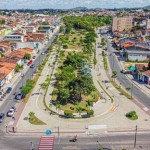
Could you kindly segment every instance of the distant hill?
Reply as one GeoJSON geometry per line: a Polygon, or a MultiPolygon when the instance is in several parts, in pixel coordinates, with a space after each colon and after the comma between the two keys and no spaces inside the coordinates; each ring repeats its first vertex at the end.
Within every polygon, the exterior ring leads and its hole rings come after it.
{"type": "Polygon", "coordinates": [[[86,7],[78,7],[70,9],[73,10],[80,11],[83,10],[88,10],[88,8],[86,7]]]}
{"type": "Polygon", "coordinates": [[[150,6],[146,6],[142,8],[146,9],[150,10],[150,6]]]}

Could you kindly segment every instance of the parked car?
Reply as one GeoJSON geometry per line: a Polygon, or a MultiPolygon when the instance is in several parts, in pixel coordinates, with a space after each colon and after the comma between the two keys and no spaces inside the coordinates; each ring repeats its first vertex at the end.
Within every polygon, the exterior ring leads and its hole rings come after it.
{"type": "Polygon", "coordinates": [[[124,74],[126,74],[126,70],[121,70],[120,72],[124,74]]]}
{"type": "Polygon", "coordinates": [[[9,86],[6,91],[7,94],[9,94],[12,90],[11,86],[10,88],[9,86]]]}
{"type": "Polygon", "coordinates": [[[4,113],[0,113],[0,123],[2,123],[4,119],[4,113]]]}
{"type": "Polygon", "coordinates": [[[28,65],[28,66],[32,64],[33,62],[34,61],[30,60],[27,65],[28,65]]]}
{"type": "Polygon", "coordinates": [[[37,57],[35,56],[31,57],[34,59],[37,57]]]}
{"type": "Polygon", "coordinates": [[[24,95],[23,94],[19,92],[19,93],[16,94],[15,98],[16,100],[20,100],[24,98],[24,95]]]}
{"type": "Polygon", "coordinates": [[[30,68],[34,68],[35,66],[33,63],[30,67],[30,68]]]}
{"type": "Polygon", "coordinates": [[[40,54],[44,55],[46,53],[43,52],[40,54]]]}
{"type": "Polygon", "coordinates": [[[14,113],[15,112],[13,108],[9,109],[9,111],[7,113],[8,118],[9,117],[12,117],[14,113]]]}

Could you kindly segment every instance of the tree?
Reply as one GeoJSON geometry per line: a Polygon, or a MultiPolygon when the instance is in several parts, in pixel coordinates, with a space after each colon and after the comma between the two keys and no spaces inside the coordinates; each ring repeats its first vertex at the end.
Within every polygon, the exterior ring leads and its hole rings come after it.
{"type": "Polygon", "coordinates": [[[15,68],[15,71],[18,72],[23,69],[23,65],[21,65],[17,64],[15,68]]]}
{"type": "Polygon", "coordinates": [[[30,60],[31,58],[31,54],[27,53],[25,53],[24,58],[25,59],[30,60]]]}
{"type": "Polygon", "coordinates": [[[81,75],[77,76],[74,80],[69,83],[69,89],[71,90],[72,94],[72,96],[76,99],[77,99],[81,100],[82,98],[82,94],[87,95],[89,95],[94,89],[95,91],[95,87],[93,86],[93,82],[90,76],[86,75],[81,75]]]}
{"type": "Polygon", "coordinates": [[[67,104],[68,103],[68,99],[70,96],[70,92],[68,88],[62,87],[64,88],[61,88],[59,89],[58,98],[61,103],[65,103],[64,102],[67,104]]]}
{"type": "Polygon", "coordinates": [[[63,49],[68,49],[68,45],[63,45],[63,49]]]}
{"type": "Polygon", "coordinates": [[[78,112],[80,117],[82,111],[82,107],[81,106],[77,106],[76,108],[77,114],[78,112]]]}
{"type": "Polygon", "coordinates": [[[64,27],[62,26],[60,26],[60,33],[64,32],[64,27]]]}
{"type": "Polygon", "coordinates": [[[101,44],[103,48],[104,48],[106,44],[104,38],[101,39],[101,44]]]}
{"type": "Polygon", "coordinates": [[[89,100],[85,101],[87,102],[87,104],[90,108],[90,110],[92,106],[93,108],[93,101],[89,100]]]}
{"type": "Polygon", "coordinates": [[[44,21],[43,23],[42,21],[42,25],[49,25],[49,22],[48,21],[44,21]]]}
{"type": "Polygon", "coordinates": [[[40,83],[40,87],[44,90],[48,87],[49,84],[45,82],[41,84],[40,83]]]}
{"type": "Polygon", "coordinates": [[[87,115],[89,116],[93,116],[94,115],[94,111],[91,109],[92,110],[87,110],[87,115]]]}
{"type": "Polygon", "coordinates": [[[94,68],[97,63],[97,60],[95,56],[93,60],[94,66],[94,68]]]}
{"type": "Polygon", "coordinates": [[[129,87],[126,88],[126,89],[128,92],[131,91],[131,100],[132,98],[132,89],[129,87]]]}
{"type": "Polygon", "coordinates": [[[112,71],[112,78],[114,78],[114,80],[117,76],[117,71],[112,71]]]}
{"type": "Polygon", "coordinates": [[[61,102],[57,101],[56,106],[56,110],[58,110],[58,114],[61,107],[60,103],[61,102]]]}

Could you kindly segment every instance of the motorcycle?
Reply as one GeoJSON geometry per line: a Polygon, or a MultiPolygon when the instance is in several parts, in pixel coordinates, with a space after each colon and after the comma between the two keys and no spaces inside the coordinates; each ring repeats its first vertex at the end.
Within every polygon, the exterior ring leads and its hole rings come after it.
{"type": "Polygon", "coordinates": [[[76,142],[77,140],[77,136],[75,136],[69,141],[72,142],[76,142]]]}

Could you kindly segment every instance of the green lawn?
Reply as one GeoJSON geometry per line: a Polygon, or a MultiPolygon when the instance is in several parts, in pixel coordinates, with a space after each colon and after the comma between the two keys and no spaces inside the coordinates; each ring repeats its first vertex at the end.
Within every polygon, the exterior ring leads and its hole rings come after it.
{"type": "Polygon", "coordinates": [[[33,124],[34,125],[46,125],[46,123],[45,123],[39,119],[34,115],[34,114],[30,116],[29,119],[29,123],[33,124]]]}
{"type": "Polygon", "coordinates": [[[87,111],[85,110],[89,110],[89,105],[88,107],[86,101],[81,101],[83,102],[78,103],[78,105],[74,105],[70,103],[69,103],[66,105],[61,105],[61,109],[64,111],[67,110],[71,110],[73,114],[74,113],[77,113],[76,108],[80,106],[81,108],[82,106],[83,111],[82,109],[82,113],[85,112],[87,111]]]}

